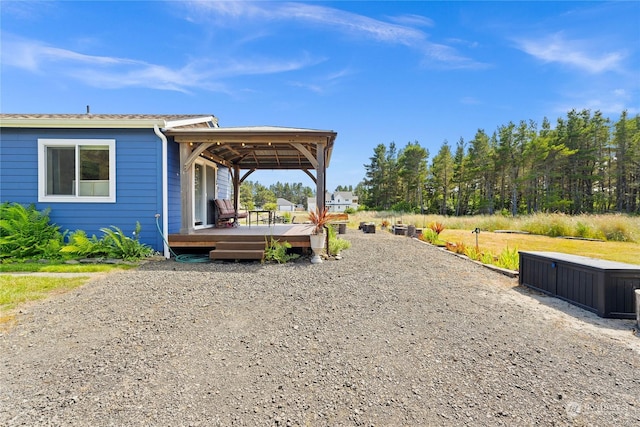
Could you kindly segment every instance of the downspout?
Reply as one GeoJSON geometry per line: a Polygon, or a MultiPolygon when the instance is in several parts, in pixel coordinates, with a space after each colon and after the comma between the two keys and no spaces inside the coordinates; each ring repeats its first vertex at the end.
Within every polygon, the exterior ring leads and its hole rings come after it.
{"type": "Polygon", "coordinates": [[[170,259],[170,253],[168,245],[168,201],[168,164],[167,155],[168,151],[167,146],[168,142],[166,137],[160,130],[157,124],[154,125],[154,133],[162,140],[162,222],[163,244],[163,254],[165,258],[170,259]]]}

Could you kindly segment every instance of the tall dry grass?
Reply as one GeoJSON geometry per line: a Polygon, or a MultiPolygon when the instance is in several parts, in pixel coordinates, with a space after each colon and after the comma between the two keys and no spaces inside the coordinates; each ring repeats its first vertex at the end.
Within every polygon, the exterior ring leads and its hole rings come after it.
{"type": "Polygon", "coordinates": [[[431,223],[438,222],[443,223],[446,229],[456,229],[471,230],[478,228],[484,231],[509,230],[525,231],[531,234],[553,237],[564,236],[624,242],[640,242],[640,217],[621,214],[579,215],[573,216],[561,214],[547,214],[543,213],[514,217],[508,217],[501,215],[484,215],[461,217],[452,217],[437,215],[406,214],[388,211],[363,211],[350,215],[350,222],[352,226],[357,226],[361,222],[375,222],[379,227],[384,219],[393,224],[400,222],[404,224],[414,225],[419,228],[427,228],[431,223]]]}

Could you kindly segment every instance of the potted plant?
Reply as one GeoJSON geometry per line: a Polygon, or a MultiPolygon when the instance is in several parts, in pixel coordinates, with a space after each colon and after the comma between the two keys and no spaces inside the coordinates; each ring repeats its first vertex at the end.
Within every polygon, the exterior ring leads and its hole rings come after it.
{"type": "Polygon", "coordinates": [[[309,219],[313,226],[312,234],[310,236],[310,244],[314,255],[311,260],[311,263],[321,263],[322,259],[320,256],[325,246],[325,240],[324,227],[330,219],[326,206],[321,212],[318,208],[314,213],[313,211],[309,213],[309,219]]]}

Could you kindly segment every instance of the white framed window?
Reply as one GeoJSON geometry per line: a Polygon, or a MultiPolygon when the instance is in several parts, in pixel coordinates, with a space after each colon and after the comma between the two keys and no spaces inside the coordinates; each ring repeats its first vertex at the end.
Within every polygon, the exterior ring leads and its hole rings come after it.
{"type": "Polygon", "coordinates": [[[116,189],[115,140],[111,139],[38,139],[38,202],[115,203],[116,199],[116,189]]]}

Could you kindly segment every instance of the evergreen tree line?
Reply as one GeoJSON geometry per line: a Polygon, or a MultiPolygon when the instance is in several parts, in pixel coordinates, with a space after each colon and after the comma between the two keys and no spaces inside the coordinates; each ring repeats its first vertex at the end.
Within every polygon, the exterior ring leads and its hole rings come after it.
{"type": "Polygon", "coordinates": [[[397,210],[455,215],[492,214],[499,212],[514,215],[538,212],[560,212],[569,214],[618,212],[640,214],[640,114],[630,118],[625,110],[616,123],[604,117],[600,111],[572,110],[563,118],[559,118],[554,129],[545,117],[540,127],[533,121],[522,121],[499,126],[491,135],[479,128],[472,141],[466,142],[461,138],[453,148],[446,140],[428,164],[429,152],[416,141],[399,150],[394,143],[377,145],[366,169],[365,179],[354,189],[361,203],[374,210],[397,210]]]}
{"type": "Polygon", "coordinates": [[[283,198],[297,205],[300,204],[306,206],[308,197],[313,197],[315,193],[311,188],[300,183],[291,184],[287,183],[282,184],[279,181],[267,187],[257,182],[249,181],[245,181],[240,185],[239,194],[240,204],[247,209],[253,209],[256,207],[262,207],[268,203],[276,203],[277,198],[283,198]]]}

